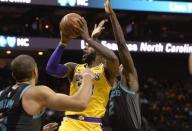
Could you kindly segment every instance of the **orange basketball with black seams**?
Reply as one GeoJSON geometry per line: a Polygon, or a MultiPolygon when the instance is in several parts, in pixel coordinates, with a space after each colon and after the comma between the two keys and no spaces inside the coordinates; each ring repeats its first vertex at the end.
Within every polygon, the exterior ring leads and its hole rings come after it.
{"type": "Polygon", "coordinates": [[[70,13],[66,15],[62,18],[62,19],[60,23],[60,29],[63,33],[63,35],[68,36],[71,38],[77,38],[79,36],[79,32],[75,30],[75,26],[79,27],[80,26],[78,22],[78,21],[81,17],[79,14],[75,13],[70,13]]]}

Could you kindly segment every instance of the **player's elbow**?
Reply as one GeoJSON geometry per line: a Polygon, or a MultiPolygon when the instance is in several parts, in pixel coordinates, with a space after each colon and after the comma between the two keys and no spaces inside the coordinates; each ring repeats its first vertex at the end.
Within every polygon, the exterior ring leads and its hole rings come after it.
{"type": "Polygon", "coordinates": [[[79,102],[78,109],[76,110],[81,111],[82,111],[86,109],[88,105],[88,102],[84,101],[85,100],[80,100],[79,102]]]}
{"type": "Polygon", "coordinates": [[[47,64],[46,69],[47,74],[52,75],[54,72],[50,66],[48,65],[47,64]]]}
{"type": "Polygon", "coordinates": [[[51,76],[58,78],[62,78],[64,76],[62,75],[61,74],[61,73],[57,71],[56,67],[55,70],[53,67],[53,69],[48,66],[46,68],[46,73],[51,76]]]}
{"type": "Polygon", "coordinates": [[[59,78],[56,73],[52,70],[46,68],[46,73],[51,76],[59,78]]]}

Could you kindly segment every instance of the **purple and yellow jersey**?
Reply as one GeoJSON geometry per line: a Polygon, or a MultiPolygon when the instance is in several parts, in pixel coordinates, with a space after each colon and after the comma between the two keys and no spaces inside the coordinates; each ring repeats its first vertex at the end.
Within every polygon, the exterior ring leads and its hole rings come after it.
{"type": "MultiPolygon", "coordinates": [[[[94,85],[93,94],[89,102],[87,107],[84,111],[78,112],[70,111],[66,111],[65,115],[81,115],[89,117],[93,117],[100,118],[104,116],[106,110],[105,108],[107,104],[109,99],[109,95],[110,91],[112,88],[107,80],[105,76],[104,67],[103,63],[97,66],[90,69],[95,74],[96,80],[94,80],[94,85]]],[[[70,95],[76,94],[75,93],[80,87],[81,83],[81,79],[77,76],[80,76],[77,74],[81,73],[86,67],[86,64],[80,64],[78,65],[77,65],[74,72],[74,76],[70,86],[70,95]]]]}

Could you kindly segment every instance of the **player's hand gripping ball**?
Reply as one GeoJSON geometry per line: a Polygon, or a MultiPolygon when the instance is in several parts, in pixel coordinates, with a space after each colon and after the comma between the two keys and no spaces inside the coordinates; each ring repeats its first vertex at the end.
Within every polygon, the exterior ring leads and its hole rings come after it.
{"type": "Polygon", "coordinates": [[[63,35],[67,36],[71,38],[76,38],[80,35],[78,31],[77,31],[75,27],[79,27],[80,26],[78,22],[78,21],[81,17],[79,14],[75,13],[70,13],[66,15],[62,18],[62,19],[60,23],[60,30],[62,31],[63,35]]]}

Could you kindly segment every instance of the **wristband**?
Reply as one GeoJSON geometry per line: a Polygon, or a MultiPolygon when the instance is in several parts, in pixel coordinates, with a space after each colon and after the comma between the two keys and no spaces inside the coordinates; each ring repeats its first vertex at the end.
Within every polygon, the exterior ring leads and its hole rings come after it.
{"type": "Polygon", "coordinates": [[[59,44],[64,47],[68,46],[67,45],[67,44],[62,42],[61,40],[59,43],[59,44]]]}

